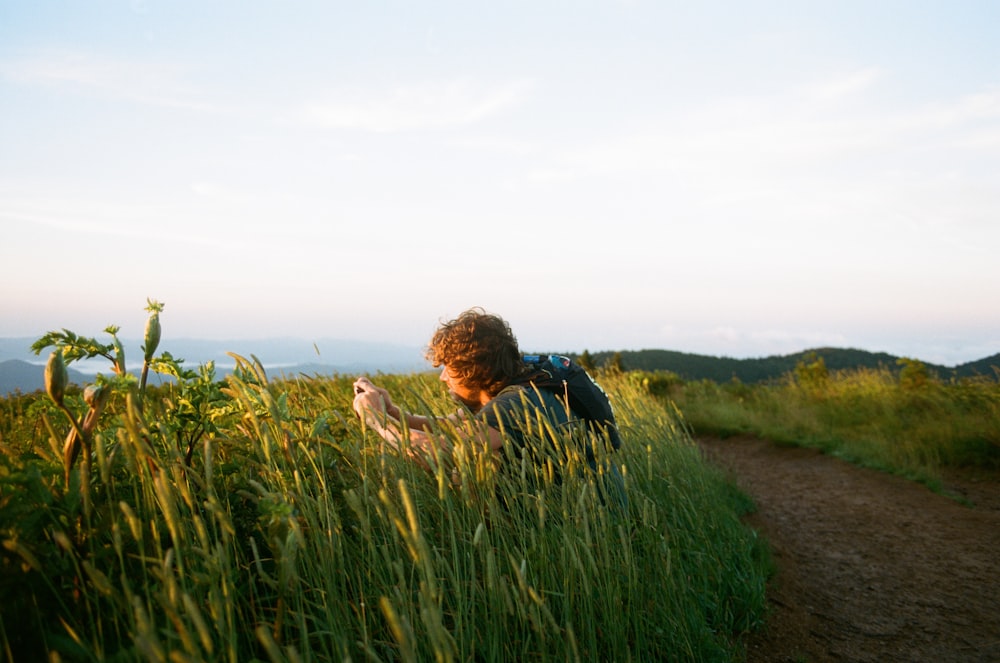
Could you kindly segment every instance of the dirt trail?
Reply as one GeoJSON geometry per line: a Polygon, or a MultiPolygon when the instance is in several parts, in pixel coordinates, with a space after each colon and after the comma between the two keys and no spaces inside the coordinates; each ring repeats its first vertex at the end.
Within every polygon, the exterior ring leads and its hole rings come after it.
{"type": "Polygon", "coordinates": [[[971,508],[899,477],[857,467],[813,450],[784,447],[750,437],[699,440],[708,458],[731,472],[736,483],[755,500],[758,510],[747,521],[770,541],[778,571],[769,586],[770,615],[767,628],[748,641],[748,661],[862,661],[1000,662],[1000,484],[996,475],[952,477],[945,486],[974,504],[971,508]]]}

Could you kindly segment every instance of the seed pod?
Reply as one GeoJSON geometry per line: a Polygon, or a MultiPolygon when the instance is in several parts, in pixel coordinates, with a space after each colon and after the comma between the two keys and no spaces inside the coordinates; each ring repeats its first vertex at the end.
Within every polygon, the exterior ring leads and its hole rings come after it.
{"type": "Polygon", "coordinates": [[[161,333],[161,327],[158,312],[154,310],[150,315],[147,321],[145,329],[144,346],[143,345],[145,362],[149,362],[152,358],[160,341],[161,333]]]}
{"type": "Polygon", "coordinates": [[[61,348],[53,351],[46,365],[44,373],[44,381],[46,390],[48,394],[57,405],[62,406],[64,401],[65,392],[68,382],[68,373],[61,348]]]}
{"type": "Polygon", "coordinates": [[[85,403],[92,408],[96,408],[103,396],[104,386],[100,385],[89,385],[84,389],[83,396],[85,403]]]}
{"type": "Polygon", "coordinates": [[[117,336],[114,336],[113,341],[113,345],[115,352],[115,356],[113,366],[114,372],[118,375],[124,375],[126,371],[125,368],[125,355],[123,346],[120,340],[117,336]]]}
{"type": "Polygon", "coordinates": [[[90,385],[84,391],[83,398],[90,408],[83,422],[82,429],[85,445],[89,444],[90,436],[97,424],[98,420],[112,391],[104,385],[90,385]]]}

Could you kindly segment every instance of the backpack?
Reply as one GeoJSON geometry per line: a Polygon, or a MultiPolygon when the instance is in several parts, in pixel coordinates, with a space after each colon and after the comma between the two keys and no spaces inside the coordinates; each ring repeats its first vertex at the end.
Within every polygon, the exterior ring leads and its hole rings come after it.
{"type": "Polygon", "coordinates": [[[614,450],[620,449],[622,442],[611,404],[607,395],[585,369],[567,357],[558,355],[524,355],[523,362],[535,370],[524,380],[540,388],[553,391],[556,395],[566,397],[569,408],[597,431],[606,434],[614,450]]]}

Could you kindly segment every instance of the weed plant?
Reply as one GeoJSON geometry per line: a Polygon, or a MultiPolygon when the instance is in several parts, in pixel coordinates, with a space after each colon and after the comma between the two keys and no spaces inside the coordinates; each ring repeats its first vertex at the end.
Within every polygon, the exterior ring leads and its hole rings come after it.
{"type": "Polygon", "coordinates": [[[753,434],[783,443],[814,447],[857,463],[910,477],[935,486],[943,469],[969,467],[1000,469],[1000,384],[990,378],[943,380],[932,377],[918,361],[902,360],[903,368],[898,375],[887,369],[863,369],[827,372],[820,359],[800,364],[796,371],[775,384],[748,385],[735,381],[722,384],[706,381],[684,382],[670,376],[652,374],[644,377],[662,397],[669,397],[683,411],[684,419],[697,434],[716,435],[753,434]]]}
{"type": "MultiPolygon", "coordinates": [[[[622,468],[629,504],[621,511],[602,500],[601,476],[578,470],[584,461],[571,455],[560,474],[526,465],[498,470],[487,453],[455,440],[454,460],[434,459],[431,473],[387,448],[352,415],[352,377],[293,376],[271,381],[257,361],[237,358],[237,371],[224,381],[203,383],[196,392],[212,398],[192,402],[190,385],[203,378],[183,373],[180,383],[150,389],[141,398],[135,388],[115,391],[91,437],[82,462],[66,470],[59,411],[38,393],[0,401],[0,653],[8,661],[433,661],[656,660],[723,661],[741,657],[739,635],[758,627],[764,614],[765,547],[738,519],[749,504],[700,455],[673,412],[628,374],[601,376],[617,410],[625,445],[605,459],[622,468]]],[[[426,414],[454,408],[433,375],[379,375],[405,408],[426,414]]],[[[68,389],[65,399],[70,411],[84,410],[80,394],[68,389]]]]}

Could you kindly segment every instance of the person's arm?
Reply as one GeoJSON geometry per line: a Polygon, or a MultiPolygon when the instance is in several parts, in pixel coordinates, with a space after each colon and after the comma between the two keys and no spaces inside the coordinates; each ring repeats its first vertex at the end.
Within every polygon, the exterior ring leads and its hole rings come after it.
{"type": "MultiPolygon", "coordinates": [[[[443,452],[447,455],[451,456],[452,446],[447,436],[434,429],[434,420],[430,417],[408,413],[393,402],[388,391],[375,385],[364,376],[354,382],[355,397],[353,407],[360,418],[394,449],[401,450],[405,427],[409,441],[411,452],[420,452],[414,456],[422,465],[427,466],[424,458],[443,452]]],[[[462,410],[443,418],[455,424],[459,423],[465,416],[462,410]]]]}
{"type": "Polygon", "coordinates": [[[359,415],[358,406],[369,408],[374,407],[398,422],[405,422],[407,427],[413,430],[420,430],[429,431],[431,427],[431,421],[429,417],[404,412],[400,407],[393,403],[391,396],[387,390],[374,384],[366,377],[361,377],[354,382],[355,402],[355,409],[359,415]],[[359,400],[357,396],[375,393],[381,398],[381,403],[374,397],[366,397],[359,400]]]}
{"type": "MultiPolygon", "coordinates": [[[[367,425],[395,449],[399,450],[404,436],[404,421],[408,434],[411,451],[420,451],[422,457],[415,458],[426,467],[426,461],[422,458],[442,452],[451,456],[452,446],[448,435],[436,430],[432,418],[406,412],[393,403],[388,391],[371,383],[367,378],[360,378],[354,384],[355,393],[354,409],[367,425]]],[[[497,450],[502,446],[503,441],[499,431],[485,426],[466,426],[467,418],[465,409],[461,409],[441,419],[450,423],[455,433],[465,441],[485,443],[490,449],[497,450]]]]}

